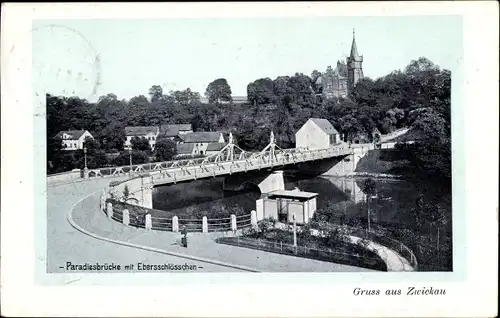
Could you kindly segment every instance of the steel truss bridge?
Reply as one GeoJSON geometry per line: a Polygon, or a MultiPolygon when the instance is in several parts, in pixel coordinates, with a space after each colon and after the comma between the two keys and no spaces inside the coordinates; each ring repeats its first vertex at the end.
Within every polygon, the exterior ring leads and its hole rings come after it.
{"type": "Polygon", "coordinates": [[[355,149],[365,150],[374,149],[374,144],[363,144],[355,145],[351,148],[344,143],[325,149],[313,150],[301,148],[282,149],[276,145],[274,135],[271,131],[269,144],[260,152],[250,152],[243,150],[235,144],[231,133],[227,145],[217,153],[203,158],[189,159],[143,164],[107,168],[89,169],[84,173],[90,178],[127,175],[136,176],[148,173],[152,176],[155,184],[175,183],[181,181],[195,180],[199,178],[212,177],[240,172],[270,168],[343,156],[354,154],[355,149]]]}

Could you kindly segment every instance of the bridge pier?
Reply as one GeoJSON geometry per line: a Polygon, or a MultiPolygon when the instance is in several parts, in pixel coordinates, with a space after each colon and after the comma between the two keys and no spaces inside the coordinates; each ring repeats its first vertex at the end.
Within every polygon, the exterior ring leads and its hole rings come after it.
{"type": "Polygon", "coordinates": [[[356,169],[357,165],[361,158],[363,158],[367,154],[370,149],[369,147],[359,147],[357,148],[352,148],[352,153],[348,154],[341,158],[339,162],[326,171],[322,173],[322,175],[333,176],[348,176],[353,175],[356,169]]]}
{"type": "Polygon", "coordinates": [[[283,171],[273,171],[270,175],[266,177],[263,181],[258,184],[259,189],[260,189],[263,194],[275,191],[284,190],[285,190],[283,171]]]}

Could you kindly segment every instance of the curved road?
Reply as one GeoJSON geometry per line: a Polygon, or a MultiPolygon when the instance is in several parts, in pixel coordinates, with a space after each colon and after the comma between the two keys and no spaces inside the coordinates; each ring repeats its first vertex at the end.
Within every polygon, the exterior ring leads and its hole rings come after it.
{"type": "Polygon", "coordinates": [[[47,190],[47,273],[65,273],[78,271],[66,271],[66,261],[75,264],[96,264],[114,263],[123,266],[131,263],[158,264],[196,265],[198,271],[217,272],[230,272],[239,270],[233,268],[197,261],[187,260],[182,258],[124,246],[96,239],[82,233],[71,226],[67,219],[67,214],[75,205],[78,201],[95,192],[105,187],[109,182],[121,178],[108,178],[82,181],[73,183],[54,185],[48,185],[47,190]]]}

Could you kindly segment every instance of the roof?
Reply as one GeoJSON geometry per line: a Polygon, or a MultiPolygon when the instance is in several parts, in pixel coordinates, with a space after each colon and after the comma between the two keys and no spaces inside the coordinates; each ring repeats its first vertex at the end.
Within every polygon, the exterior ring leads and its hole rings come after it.
{"type": "Polygon", "coordinates": [[[192,132],[194,133],[189,133],[183,134],[179,136],[183,141],[187,143],[206,142],[218,142],[221,134],[221,132],[192,132]]]}
{"type": "Polygon", "coordinates": [[[358,53],[355,38],[354,29],[353,31],[353,39],[351,47],[350,58],[355,61],[359,61],[361,58],[358,53]]]}
{"type": "Polygon", "coordinates": [[[177,144],[176,146],[178,155],[179,154],[191,154],[194,148],[194,144],[190,143],[186,144],[177,144]]]}
{"type": "Polygon", "coordinates": [[[315,197],[318,196],[318,193],[306,192],[298,190],[277,190],[279,191],[275,191],[268,193],[269,198],[270,197],[293,198],[298,199],[310,199],[315,197]]]}
{"type": "Polygon", "coordinates": [[[130,127],[125,127],[125,135],[128,136],[142,136],[150,134],[152,134],[156,135],[158,132],[158,127],[154,126],[131,126],[133,127],[128,126],[130,127]]]}
{"type": "Polygon", "coordinates": [[[327,119],[315,118],[310,118],[309,121],[311,121],[316,124],[319,128],[327,134],[329,135],[338,134],[338,132],[333,126],[327,119]]]}
{"type": "Polygon", "coordinates": [[[322,85],[324,80],[323,77],[334,77],[347,78],[348,76],[348,69],[347,65],[343,62],[339,61],[337,61],[337,65],[335,69],[332,69],[332,67],[328,65],[326,72],[321,74],[316,80],[315,83],[317,85],[322,85]]]}
{"type": "Polygon", "coordinates": [[[219,151],[223,149],[226,145],[225,143],[221,143],[215,142],[217,143],[211,143],[207,145],[206,151],[219,151]]]}
{"type": "Polygon", "coordinates": [[[192,125],[190,124],[169,124],[167,125],[162,125],[160,128],[160,133],[168,137],[173,137],[178,135],[180,131],[192,131],[192,125]]]}
{"type": "Polygon", "coordinates": [[[70,130],[66,131],[61,131],[54,137],[58,138],[62,138],[63,136],[63,134],[65,134],[69,135],[71,140],[76,140],[80,138],[86,131],[87,130],[70,130]]]}

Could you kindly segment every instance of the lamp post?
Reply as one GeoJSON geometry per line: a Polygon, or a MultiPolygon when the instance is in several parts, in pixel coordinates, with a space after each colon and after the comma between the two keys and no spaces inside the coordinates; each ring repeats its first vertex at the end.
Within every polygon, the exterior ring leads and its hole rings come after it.
{"type": "Polygon", "coordinates": [[[83,151],[84,149],[84,177],[85,179],[88,178],[88,174],[87,159],[87,149],[84,145],[83,151]]]}
{"type": "Polygon", "coordinates": [[[87,149],[88,148],[84,147],[84,170],[87,170],[87,149]]]}

